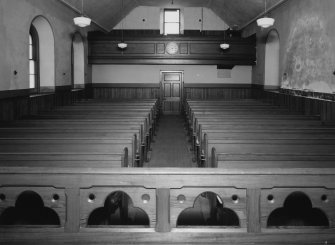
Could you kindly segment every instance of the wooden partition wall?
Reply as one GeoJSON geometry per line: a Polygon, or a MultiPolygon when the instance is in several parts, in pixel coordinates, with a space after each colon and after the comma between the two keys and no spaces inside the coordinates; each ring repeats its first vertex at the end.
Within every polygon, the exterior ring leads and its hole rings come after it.
{"type": "Polygon", "coordinates": [[[160,96],[160,83],[146,83],[148,84],[140,83],[121,83],[123,84],[118,83],[108,84],[94,83],[91,88],[91,92],[92,98],[96,99],[115,100],[138,99],[158,99],[160,96]]]}
{"type": "Polygon", "coordinates": [[[185,98],[189,100],[204,100],[219,99],[230,100],[247,99],[251,99],[252,93],[252,88],[251,84],[216,84],[205,83],[201,84],[185,84],[184,87],[185,98]]]}
{"type": "Polygon", "coordinates": [[[73,89],[69,86],[62,87],[56,87],[55,93],[50,93],[32,94],[29,90],[13,91],[0,91],[0,121],[12,120],[21,118],[23,116],[31,115],[36,114],[41,111],[48,111],[52,110],[56,106],[62,106],[69,105],[73,103],[86,97],[84,89],[73,89]]]}
{"type": "Polygon", "coordinates": [[[0,213],[10,207],[14,207],[19,194],[25,191],[33,191],[41,197],[45,206],[52,209],[59,216],[60,226],[14,226],[0,227],[0,244],[43,244],[47,241],[53,244],[62,244],[69,242],[80,244],[124,243],[159,244],[195,243],[210,244],[335,244],[335,173],[333,169],[257,169],[253,170],[195,169],[73,169],[41,168],[37,169],[13,168],[4,168],[0,169],[0,213]],[[87,226],[87,218],[93,210],[102,206],[107,196],[114,191],[124,191],[130,198],[134,206],[144,211],[149,220],[149,225],[132,227],[108,226],[87,226]],[[215,227],[177,226],[177,220],[181,213],[188,209],[192,209],[196,199],[204,192],[212,192],[221,198],[224,207],[234,212],[238,218],[238,226],[215,227]],[[320,227],[306,226],[269,227],[267,222],[270,215],[277,210],[283,208],[289,196],[297,192],[305,195],[312,205],[310,208],[320,210],[328,218],[328,225],[320,227]]]}
{"type": "Polygon", "coordinates": [[[321,121],[325,124],[335,124],[335,95],[331,94],[327,94],[315,93],[300,91],[285,90],[283,89],[276,91],[269,91],[265,90],[259,86],[253,86],[253,97],[275,105],[286,107],[293,113],[297,113],[307,115],[320,115],[321,121]]]}
{"type": "MultiPolygon", "coordinates": [[[[248,99],[252,98],[252,86],[249,84],[218,84],[204,83],[200,84],[184,83],[184,98],[187,99],[198,100],[221,99],[229,100],[248,99]]],[[[160,83],[145,84],[127,83],[121,84],[117,83],[113,84],[103,84],[99,83],[97,84],[92,84],[91,92],[94,99],[108,99],[112,100],[121,99],[153,99],[160,98],[161,92],[160,83]]]]}

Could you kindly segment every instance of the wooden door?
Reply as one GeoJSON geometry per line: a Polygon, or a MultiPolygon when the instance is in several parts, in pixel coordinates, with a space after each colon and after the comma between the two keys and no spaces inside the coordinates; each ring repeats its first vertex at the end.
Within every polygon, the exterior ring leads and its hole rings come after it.
{"type": "Polygon", "coordinates": [[[181,110],[182,97],[183,73],[184,72],[167,72],[163,71],[165,72],[161,72],[161,80],[162,102],[162,108],[163,114],[180,114],[181,110]]]}

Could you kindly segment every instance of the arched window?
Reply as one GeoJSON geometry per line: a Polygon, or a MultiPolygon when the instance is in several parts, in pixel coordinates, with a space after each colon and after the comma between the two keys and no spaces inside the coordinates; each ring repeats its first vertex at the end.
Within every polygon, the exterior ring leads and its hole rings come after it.
{"type": "Polygon", "coordinates": [[[279,66],[280,44],[279,35],[277,31],[273,29],[268,34],[265,50],[265,78],[264,76],[265,81],[264,82],[265,88],[275,89],[279,89],[280,87],[279,72],[279,66]]]}
{"type": "Polygon", "coordinates": [[[36,29],[32,25],[29,32],[29,88],[33,90],[35,92],[39,92],[39,52],[38,35],[36,29]]]}
{"type": "Polygon", "coordinates": [[[72,82],[73,88],[83,88],[85,83],[85,66],[84,49],[84,45],[82,37],[79,33],[75,33],[73,38],[72,45],[72,82]]]}
{"type": "Polygon", "coordinates": [[[55,92],[55,57],[54,36],[51,25],[47,19],[42,16],[38,16],[31,22],[30,34],[32,46],[32,56],[29,67],[30,83],[30,87],[33,88],[33,83],[35,80],[35,90],[42,93],[47,92],[55,92]]]}

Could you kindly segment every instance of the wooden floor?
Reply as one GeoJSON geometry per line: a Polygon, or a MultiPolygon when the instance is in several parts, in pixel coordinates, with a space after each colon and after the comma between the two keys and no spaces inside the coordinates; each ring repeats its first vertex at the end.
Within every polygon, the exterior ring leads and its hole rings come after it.
{"type": "Polygon", "coordinates": [[[159,127],[155,141],[152,145],[151,158],[149,162],[144,165],[144,167],[181,167],[185,168],[190,167],[196,167],[196,164],[192,160],[192,154],[190,150],[191,145],[188,141],[187,133],[184,127],[184,120],[181,115],[165,115],[160,118],[159,127]]]}

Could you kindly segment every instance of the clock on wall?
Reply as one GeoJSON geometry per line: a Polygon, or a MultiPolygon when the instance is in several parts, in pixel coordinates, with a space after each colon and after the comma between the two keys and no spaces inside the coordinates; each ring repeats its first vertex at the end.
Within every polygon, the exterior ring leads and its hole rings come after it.
{"type": "Polygon", "coordinates": [[[175,42],[169,42],[168,44],[167,42],[166,48],[166,52],[169,54],[177,54],[179,49],[179,47],[177,43],[175,42]]]}

